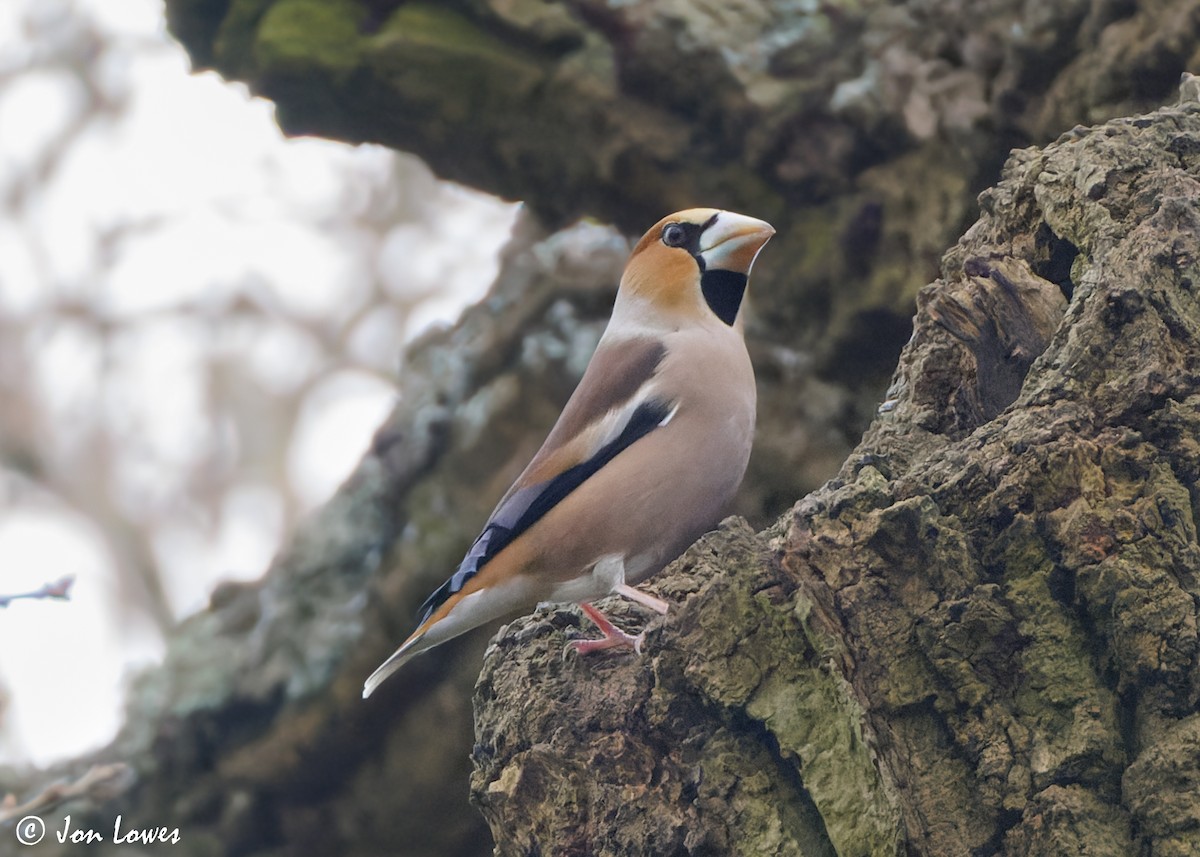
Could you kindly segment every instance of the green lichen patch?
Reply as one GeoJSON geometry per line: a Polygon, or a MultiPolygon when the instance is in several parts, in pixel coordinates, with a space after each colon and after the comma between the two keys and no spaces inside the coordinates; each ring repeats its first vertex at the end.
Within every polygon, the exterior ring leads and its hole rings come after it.
{"type": "MultiPolygon", "coordinates": [[[[475,799],[494,826],[512,830],[514,818],[523,818],[517,838],[526,850],[567,828],[570,836],[599,835],[613,853],[780,854],[814,857],[899,853],[899,818],[875,768],[851,689],[830,665],[834,643],[804,621],[812,608],[781,582],[758,541],[744,524],[726,524],[720,532],[703,539],[655,583],[660,595],[679,600],[659,629],[652,622],[646,657],[562,657],[563,637],[553,629],[558,612],[533,623],[519,622],[498,643],[518,660],[501,666],[502,658],[490,657],[475,696],[483,728],[477,737],[475,799]],[[573,765],[558,766],[536,752],[546,740],[559,752],[584,759],[585,780],[573,765]],[[624,817],[616,832],[592,815],[601,806],[624,817]],[[538,787],[555,798],[536,803],[524,780],[536,768],[538,787]],[[537,696],[526,693],[531,680],[541,688],[537,696]],[[731,574],[713,574],[715,562],[731,574]],[[510,649],[520,639],[525,650],[510,649]]],[[[637,622],[639,612],[611,599],[600,606],[620,623],[637,622]]]]}
{"type": "Polygon", "coordinates": [[[545,78],[545,71],[537,59],[515,49],[478,27],[474,22],[445,6],[426,3],[408,3],[401,5],[369,40],[371,69],[377,77],[395,91],[403,94],[404,112],[425,115],[449,126],[458,127],[461,123],[475,121],[486,127],[517,102],[527,103],[531,89],[545,78]],[[495,84],[504,80],[503,88],[495,84]]]}
{"type": "MultiPolygon", "coordinates": [[[[361,61],[363,46],[356,22],[363,13],[355,0],[276,0],[260,17],[253,49],[255,60],[262,73],[270,75],[307,73],[320,78],[327,76],[335,81],[344,77],[355,69],[361,61]]],[[[234,8],[248,15],[259,15],[261,3],[243,1],[234,8]]]]}

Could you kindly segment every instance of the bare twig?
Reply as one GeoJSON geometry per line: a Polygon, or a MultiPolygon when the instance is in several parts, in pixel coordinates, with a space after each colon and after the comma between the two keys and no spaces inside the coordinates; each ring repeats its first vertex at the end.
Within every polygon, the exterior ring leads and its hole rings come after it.
{"type": "Polygon", "coordinates": [[[67,575],[53,582],[45,584],[38,589],[30,592],[8,595],[0,595],[0,609],[9,606],[10,602],[19,599],[44,599],[69,600],[71,588],[74,582],[74,576],[67,575]]]}
{"type": "Polygon", "coordinates": [[[31,814],[41,814],[71,799],[87,799],[97,803],[110,799],[126,790],[133,783],[133,772],[129,765],[120,762],[93,766],[78,779],[69,783],[53,783],[33,798],[17,805],[15,795],[9,794],[0,803],[0,824],[4,824],[31,814]]]}

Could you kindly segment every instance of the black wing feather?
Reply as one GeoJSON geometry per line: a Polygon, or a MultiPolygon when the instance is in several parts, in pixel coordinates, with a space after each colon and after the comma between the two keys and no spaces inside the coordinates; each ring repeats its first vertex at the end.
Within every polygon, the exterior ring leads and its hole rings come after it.
{"type": "Polygon", "coordinates": [[[670,413],[672,404],[659,400],[646,400],[635,409],[620,435],[600,449],[590,458],[564,471],[551,480],[519,490],[495,513],[451,577],[428,597],[418,610],[418,624],[424,623],[441,604],[458,591],[504,548],[531,527],[563,499],[628,447],[660,426],[670,413]]]}

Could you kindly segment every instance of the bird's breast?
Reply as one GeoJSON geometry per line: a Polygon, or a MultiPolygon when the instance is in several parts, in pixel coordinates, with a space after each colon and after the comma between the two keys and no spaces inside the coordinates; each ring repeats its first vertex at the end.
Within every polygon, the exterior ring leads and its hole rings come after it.
{"type": "Polygon", "coordinates": [[[602,556],[625,556],[627,581],[633,584],[654,573],[721,520],[744,474],[751,449],[755,418],[755,389],[752,369],[741,338],[729,330],[731,337],[691,335],[668,340],[668,350],[655,377],[656,394],[674,405],[670,420],[629,446],[566,497],[529,532],[545,575],[562,580],[584,573],[602,556]]]}

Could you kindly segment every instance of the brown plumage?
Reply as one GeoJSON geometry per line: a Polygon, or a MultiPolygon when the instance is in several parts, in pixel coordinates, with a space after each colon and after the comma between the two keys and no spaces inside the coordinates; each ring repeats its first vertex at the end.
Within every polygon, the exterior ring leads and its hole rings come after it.
{"type": "Polygon", "coordinates": [[[774,231],[764,222],[727,212],[696,208],[670,216],[651,228],[635,247],[622,279],[612,318],[579,385],[538,453],[499,503],[456,573],[426,601],[418,629],[366,682],[364,697],[411,657],[472,628],[543,601],[581,602],[604,632],[605,639],[576,644],[581,651],[642,642],[614,628],[587,602],[616,591],[665,613],[666,604],[630,588],[659,570],[719,520],[745,472],[754,430],[756,384],[743,339],[742,299],[753,260],[774,231]]]}

